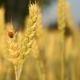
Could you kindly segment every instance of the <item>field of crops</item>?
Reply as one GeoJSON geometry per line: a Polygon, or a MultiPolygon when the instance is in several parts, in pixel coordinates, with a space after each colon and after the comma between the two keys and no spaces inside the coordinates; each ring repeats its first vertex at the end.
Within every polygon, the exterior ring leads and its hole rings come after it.
{"type": "Polygon", "coordinates": [[[80,80],[80,50],[80,30],[79,28],[75,28],[73,20],[71,15],[70,8],[70,4],[64,0],[59,0],[58,3],[57,11],[58,17],[57,22],[58,20],[58,25],[56,29],[54,29],[54,25],[51,29],[45,27],[45,28],[43,27],[42,22],[42,18],[40,10],[40,8],[37,4],[36,1],[34,4],[30,4],[29,7],[29,15],[25,20],[25,29],[23,30],[19,29],[18,32],[15,27],[14,25],[13,27],[13,23],[12,19],[10,23],[5,23],[4,15],[5,11],[3,7],[0,8],[0,80],[80,80]]]}

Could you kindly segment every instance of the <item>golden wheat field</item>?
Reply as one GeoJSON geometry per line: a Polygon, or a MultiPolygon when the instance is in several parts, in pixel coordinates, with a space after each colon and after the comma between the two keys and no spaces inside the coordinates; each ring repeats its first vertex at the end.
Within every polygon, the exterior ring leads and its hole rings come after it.
{"type": "Polygon", "coordinates": [[[16,31],[15,26],[13,26],[12,21],[12,19],[10,23],[5,23],[4,16],[5,10],[2,6],[0,9],[0,80],[80,80],[80,40],[80,29],[78,28],[74,28],[74,24],[73,20],[71,16],[70,8],[70,4],[64,0],[58,0],[58,4],[57,9],[58,18],[57,20],[58,24],[57,29],[52,28],[54,29],[43,28],[43,24],[41,23],[42,17],[40,9],[36,2],[33,4],[29,4],[29,15],[25,20],[25,28],[23,31],[21,30],[16,31]]]}

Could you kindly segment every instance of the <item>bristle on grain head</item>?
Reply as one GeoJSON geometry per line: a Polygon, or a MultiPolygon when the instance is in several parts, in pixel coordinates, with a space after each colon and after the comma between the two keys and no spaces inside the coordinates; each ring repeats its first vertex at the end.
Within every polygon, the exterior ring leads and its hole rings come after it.
{"type": "Polygon", "coordinates": [[[37,18],[38,11],[38,7],[37,4],[30,4],[29,9],[29,14],[33,21],[34,23],[37,18]],[[32,17],[35,16],[34,18],[32,17]]]}

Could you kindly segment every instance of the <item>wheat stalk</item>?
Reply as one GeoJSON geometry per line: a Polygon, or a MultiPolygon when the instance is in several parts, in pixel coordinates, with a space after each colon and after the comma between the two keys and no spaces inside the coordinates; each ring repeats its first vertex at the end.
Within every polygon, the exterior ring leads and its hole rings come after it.
{"type": "MultiPolygon", "coordinates": [[[[73,45],[72,43],[72,49],[75,49],[74,48],[74,37],[75,39],[74,34],[74,24],[71,14],[70,10],[70,6],[69,2],[66,2],[66,14],[68,27],[69,28],[72,35],[71,38],[72,36],[72,41],[73,45]]],[[[71,72],[71,78],[72,80],[76,80],[76,76],[75,74],[76,70],[75,72],[75,67],[72,66],[74,66],[74,62],[70,60],[70,64],[71,72]]],[[[73,50],[72,51],[73,54],[73,50]]]]}
{"type": "Polygon", "coordinates": [[[27,27],[25,31],[25,33],[22,44],[21,43],[20,51],[21,55],[20,53],[20,58],[21,62],[19,63],[21,67],[20,70],[19,74],[20,74],[22,70],[22,66],[26,56],[30,54],[32,46],[34,39],[34,37],[36,32],[36,28],[37,24],[36,26],[37,22],[36,24],[38,14],[38,10],[36,2],[35,4],[30,4],[29,9],[29,16],[28,21],[26,27],[27,27]]]}
{"type": "Polygon", "coordinates": [[[33,41],[35,35],[36,29],[37,24],[36,26],[37,17],[38,13],[37,4],[30,4],[29,9],[29,17],[28,22],[26,26],[27,28],[25,32],[25,34],[21,48],[21,52],[24,56],[25,57],[30,53],[33,41]],[[27,50],[26,51],[26,49],[27,49],[27,50]]]}
{"type": "Polygon", "coordinates": [[[61,49],[62,54],[61,55],[61,80],[62,80],[66,79],[64,78],[65,74],[65,69],[64,71],[65,67],[64,69],[65,65],[64,66],[65,57],[65,48],[64,35],[64,31],[66,23],[65,22],[65,0],[59,0],[58,3],[58,28],[60,32],[60,37],[62,40],[61,41],[61,45],[63,49],[64,50],[61,49]]]}
{"type": "Polygon", "coordinates": [[[62,31],[63,29],[64,31],[65,25],[65,0],[58,0],[58,29],[62,31]]]}
{"type": "Polygon", "coordinates": [[[1,19],[0,24],[0,42],[1,40],[0,49],[0,54],[5,57],[6,55],[7,50],[6,46],[5,35],[5,27],[4,14],[5,12],[3,7],[1,7],[0,10],[0,21],[1,19]]]}
{"type": "Polygon", "coordinates": [[[17,80],[18,80],[18,73],[17,69],[18,67],[19,55],[20,55],[18,45],[16,41],[16,37],[17,33],[16,34],[14,28],[12,24],[11,24],[9,25],[8,26],[9,30],[8,28],[8,42],[7,40],[8,46],[9,55],[8,60],[9,60],[13,63],[15,71],[16,79],[17,80]]]}
{"type": "Polygon", "coordinates": [[[5,38],[5,19],[4,21],[5,18],[4,17],[5,11],[3,6],[0,6],[0,78],[1,80],[4,79],[5,75],[4,76],[5,72],[5,68],[4,64],[5,66],[5,61],[4,57],[5,57],[7,52],[7,48],[5,38]]]}
{"type": "MultiPolygon", "coordinates": [[[[17,37],[16,39],[17,35],[17,32],[16,34],[15,30],[12,25],[8,25],[9,29],[8,30],[8,42],[7,40],[8,44],[8,47],[9,45],[8,50],[10,54],[8,59],[11,61],[12,61],[13,64],[15,69],[16,79],[17,80],[19,80],[23,65],[25,59],[27,55],[29,55],[30,52],[32,47],[32,44],[34,40],[34,38],[36,31],[37,22],[38,10],[37,4],[36,3],[34,4],[30,4],[29,9],[29,15],[28,22],[26,26],[27,27],[25,31],[25,34],[21,43],[21,45],[17,45],[21,42],[18,40],[19,42],[16,41],[17,37]]],[[[18,37],[20,40],[19,34],[18,37]]]]}

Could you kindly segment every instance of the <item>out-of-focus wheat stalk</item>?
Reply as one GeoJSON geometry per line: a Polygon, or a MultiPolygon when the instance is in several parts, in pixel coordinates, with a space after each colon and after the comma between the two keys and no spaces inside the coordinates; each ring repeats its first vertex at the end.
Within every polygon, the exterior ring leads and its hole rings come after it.
{"type": "MultiPolygon", "coordinates": [[[[73,50],[74,46],[74,25],[73,21],[70,10],[70,6],[69,2],[66,2],[66,15],[68,27],[69,28],[72,35],[71,34],[72,38],[72,54],[74,54],[74,50],[73,52],[74,48],[73,50]]],[[[75,71],[76,73],[75,69],[75,65],[73,59],[70,59],[70,64],[71,74],[71,78],[72,80],[76,80],[75,71]]]]}
{"type": "Polygon", "coordinates": [[[74,45],[74,24],[71,13],[70,9],[70,5],[69,2],[66,2],[66,21],[68,26],[67,26],[70,30],[71,35],[73,40],[73,47],[74,45]]]}
{"type": "Polygon", "coordinates": [[[65,20],[65,0],[58,0],[58,28],[60,32],[60,36],[62,40],[61,43],[61,49],[62,47],[61,52],[61,80],[64,80],[65,72],[64,68],[65,69],[64,61],[65,59],[65,48],[64,35],[64,31],[66,23],[65,20]],[[63,49],[63,50],[62,51],[62,49],[63,49]]]}
{"type": "Polygon", "coordinates": [[[0,79],[2,80],[6,77],[4,76],[5,70],[5,68],[4,63],[5,65],[4,61],[5,63],[4,58],[5,56],[7,51],[5,37],[5,27],[4,29],[5,25],[4,16],[5,11],[3,6],[1,7],[0,8],[0,79]]]}
{"type": "Polygon", "coordinates": [[[58,0],[58,29],[62,31],[61,32],[63,31],[64,33],[65,24],[66,26],[65,21],[65,0],[58,0]]]}
{"type": "Polygon", "coordinates": [[[0,41],[1,39],[0,51],[1,55],[5,57],[6,55],[7,50],[6,46],[5,35],[5,26],[4,15],[5,11],[3,7],[1,7],[0,10],[0,21],[1,19],[0,24],[0,41]]]}
{"type": "Polygon", "coordinates": [[[40,75],[42,75],[40,67],[40,61],[39,54],[40,54],[38,45],[37,44],[36,40],[34,40],[32,47],[31,53],[32,51],[32,56],[35,58],[37,65],[39,68],[37,70],[39,75],[39,79],[42,80],[42,76],[40,75]]]}

